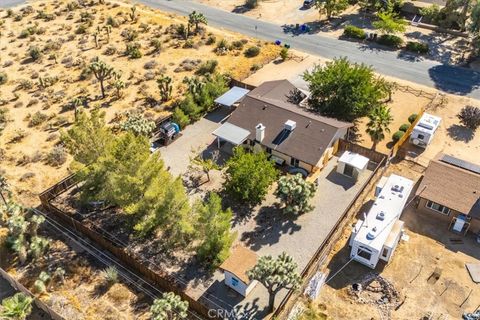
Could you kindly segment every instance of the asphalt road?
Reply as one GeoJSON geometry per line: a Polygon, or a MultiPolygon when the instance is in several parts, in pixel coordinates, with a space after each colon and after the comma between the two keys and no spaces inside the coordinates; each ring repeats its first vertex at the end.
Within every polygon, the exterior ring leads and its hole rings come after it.
{"type": "MultiPolygon", "coordinates": [[[[379,73],[438,89],[445,92],[473,97],[480,100],[480,74],[470,69],[443,64],[436,61],[419,58],[413,55],[407,55],[394,51],[385,50],[371,45],[335,39],[314,34],[293,35],[284,32],[281,26],[252,18],[239,14],[229,12],[188,0],[138,0],[136,1],[152,7],[183,15],[187,15],[194,10],[202,12],[207,18],[211,25],[271,41],[278,40],[290,44],[292,48],[329,59],[345,56],[351,61],[368,64],[372,66],[379,73]]],[[[0,6],[7,6],[21,3],[25,0],[0,0],[0,6]]]]}

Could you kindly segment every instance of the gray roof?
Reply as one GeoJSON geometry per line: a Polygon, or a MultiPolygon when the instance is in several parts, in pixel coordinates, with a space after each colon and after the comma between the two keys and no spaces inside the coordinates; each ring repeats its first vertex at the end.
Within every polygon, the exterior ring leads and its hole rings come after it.
{"type": "Polygon", "coordinates": [[[255,126],[261,123],[265,126],[265,137],[261,144],[267,147],[300,160],[311,165],[316,165],[332,142],[335,136],[339,130],[353,126],[353,124],[339,121],[331,118],[322,117],[296,105],[288,102],[288,95],[296,87],[287,80],[266,82],[246,95],[241,101],[237,109],[233,112],[227,122],[250,131],[249,140],[255,140],[255,126]],[[285,132],[284,125],[287,120],[296,121],[296,128],[291,132],[285,132]]]}
{"type": "Polygon", "coordinates": [[[220,138],[236,145],[239,145],[243,143],[247,138],[250,134],[250,131],[244,129],[232,124],[228,122],[226,122],[220,127],[215,130],[212,134],[220,138]]]}

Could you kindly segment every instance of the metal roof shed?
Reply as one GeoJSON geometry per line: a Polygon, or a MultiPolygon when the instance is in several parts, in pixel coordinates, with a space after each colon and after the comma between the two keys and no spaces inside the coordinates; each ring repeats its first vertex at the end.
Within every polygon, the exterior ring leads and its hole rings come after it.
{"type": "Polygon", "coordinates": [[[215,103],[230,107],[251,91],[249,90],[234,86],[228,91],[219,97],[214,101],[215,103]]]}
{"type": "Polygon", "coordinates": [[[235,145],[239,145],[243,143],[247,138],[250,134],[250,131],[244,129],[228,122],[226,122],[221,126],[211,133],[216,136],[218,140],[219,146],[221,140],[226,141],[231,143],[235,145]]]}
{"type": "Polygon", "coordinates": [[[349,151],[345,151],[342,155],[338,160],[337,167],[337,172],[355,179],[356,180],[358,179],[359,175],[363,173],[367,167],[369,162],[369,159],[359,154],[353,153],[349,151]]]}

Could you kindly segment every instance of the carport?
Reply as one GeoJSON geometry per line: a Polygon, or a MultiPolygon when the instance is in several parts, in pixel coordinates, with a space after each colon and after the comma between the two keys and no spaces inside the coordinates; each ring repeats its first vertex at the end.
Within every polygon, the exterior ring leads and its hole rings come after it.
{"type": "Polygon", "coordinates": [[[233,105],[251,91],[249,90],[235,86],[228,91],[213,101],[217,104],[225,106],[230,107],[233,105]]]}
{"type": "Polygon", "coordinates": [[[226,122],[221,126],[211,133],[217,137],[217,145],[220,150],[222,140],[225,141],[235,146],[241,145],[248,137],[250,135],[250,131],[247,130],[232,124],[228,122],[226,122]]]}

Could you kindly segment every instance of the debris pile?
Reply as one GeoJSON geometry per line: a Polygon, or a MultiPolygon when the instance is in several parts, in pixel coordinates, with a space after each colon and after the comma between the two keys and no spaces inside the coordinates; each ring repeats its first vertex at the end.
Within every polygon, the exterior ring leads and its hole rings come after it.
{"type": "Polygon", "coordinates": [[[370,304],[377,307],[382,315],[382,318],[390,318],[390,312],[400,304],[400,295],[391,282],[377,274],[368,274],[363,281],[355,283],[350,287],[348,289],[348,294],[357,302],[363,304],[370,304]]]}

